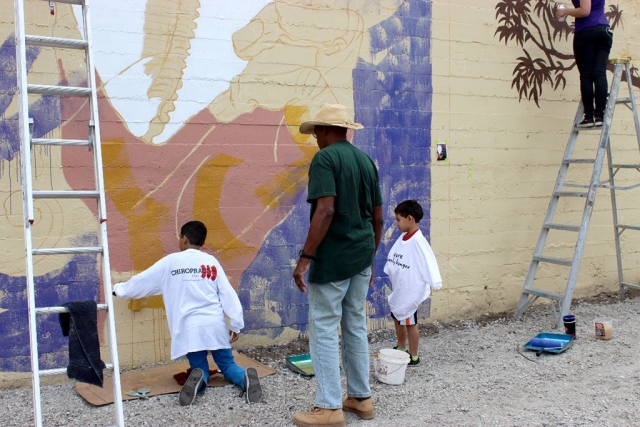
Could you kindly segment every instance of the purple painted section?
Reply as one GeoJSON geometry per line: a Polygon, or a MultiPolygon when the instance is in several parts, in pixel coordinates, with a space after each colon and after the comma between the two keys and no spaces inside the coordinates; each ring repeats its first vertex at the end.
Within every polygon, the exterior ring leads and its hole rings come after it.
{"type": "MultiPolygon", "coordinates": [[[[4,117],[6,110],[17,93],[17,79],[16,56],[14,36],[10,35],[0,47],[0,118],[0,160],[14,160],[20,151],[19,125],[17,114],[10,117],[4,117]]],[[[44,95],[30,107],[30,115],[34,120],[34,137],[41,137],[60,125],[60,97],[44,95]]],[[[27,47],[27,69],[30,70],[40,51],[38,47],[27,47]]]]}

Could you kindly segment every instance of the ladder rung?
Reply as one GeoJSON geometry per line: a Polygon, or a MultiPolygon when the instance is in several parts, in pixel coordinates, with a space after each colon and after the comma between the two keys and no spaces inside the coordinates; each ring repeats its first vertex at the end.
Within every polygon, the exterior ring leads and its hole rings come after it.
{"type": "Polygon", "coordinates": [[[627,225],[619,224],[615,227],[625,229],[629,229],[633,230],[640,231],[640,226],[627,225]]]}
{"type": "Polygon", "coordinates": [[[571,197],[587,197],[588,193],[582,192],[581,192],[580,192],[558,191],[560,192],[553,192],[553,196],[557,196],[558,197],[562,196],[571,197]]]}
{"type": "Polygon", "coordinates": [[[543,227],[549,229],[553,229],[567,231],[572,231],[579,232],[580,230],[580,226],[568,225],[564,224],[548,223],[547,224],[543,224],[543,227]]]}
{"type": "Polygon", "coordinates": [[[572,260],[542,256],[534,256],[533,259],[535,261],[548,263],[560,265],[571,266],[573,262],[572,260]]]}
{"type": "Polygon", "coordinates": [[[100,197],[100,192],[93,190],[86,190],[82,191],[33,191],[33,198],[42,199],[81,199],[96,198],[96,199],[100,197]]]}
{"type": "MultiPolygon", "coordinates": [[[[36,308],[35,311],[38,314],[55,314],[66,313],[70,311],[66,308],[61,306],[59,307],[48,307],[36,308]]],[[[99,310],[106,311],[108,308],[107,304],[97,304],[97,309],[99,310]]]]}
{"type": "Polygon", "coordinates": [[[38,249],[34,249],[32,252],[33,255],[46,255],[69,254],[89,254],[93,253],[98,254],[103,252],[102,247],[76,247],[74,248],[58,248],[38,249]]]}
{"type": "MultiPolygon", "coordinates": [[[[71,4],[78,5],[82,5],[84,1],[80,0],[53,0],[54,2],[59,3],[71,4]]],[[[44,0],[46,1],[48,0],[44,0]]]]}
{"type": "Polygon", "coordinates": [[[25,35],[25,45],[38,46],[60,48],[75,49],[79,49],[84,50],[87,46],[87,42],[83,40],[75,39],[70,39],[50,37],[39,36],[29,35],[25,35]]]}
{"type": "Polygon", "coordinates": [[[573,131],[577,132],[590,131],[596,131],[601,132],[603,128],[602,126],[586,128],[582,128],[580,127],[574,126],[573,131]]]}
{"type": "MultiPolygon", "coordinates": [[[[49,376],[67,374],[67,368],[56,368],[58,369],[40,370],[39,372],[40,376],[49,376]]],[[[109,370],[113,370],[113,364],[104,364],[106,365],[105,369],[109,370]]]]}
{"type": "Polygon", "coordinates": [[[629,283],[625,282],[621,282],[621,285],[627,287],[634,289],[640,290],[640,285],[636,284],[629,283]]]}
{"type": "Polygon", "coordinates": [[[564,159],[563,162],[565,164],[575,164],[573,163],[582,164],[591,164],[595,163],[595,159],[564,159]]]}
{"type": "Polygon", "coordinates": [[[91,88],[73,87],[60,86],[40,85],[36,85],[28,84],[27,87],[27,92],[30,94],[55,95],[56,96],[87,96],[87,97],[91,95],[91,88]]]}
{"type": "MultiPolygon", "coordinates": [[[[616,101],[616,103],[630,103],[632,98],[631,97],[627,97],[625,98],[618,98],[616,101]]],[[[640,100],[640,97],[635,97],[636,100],[640,100]]]]}
{"type": "Polygon", "coordinates": [[[640,169],[640,164],[612,164],[611,166],[612,168],[631,169],[640,169]]]}
{"type": "Polygon", "coordinates": [[[522,293],[527,293],[538,297],[542,297],[560,301],[562,301],[564,297],[563,295],[546,291],[531,289],[525,289],[522,293]]]}
{"type": "Polygon", "coordinates": [[[48,146],[46,145],[53,146],[51,145],[60,146],[87,146],[91,145],[90,140],[84,140],[62,139],[53,139],[33,138],[31,141],[32,145],[39,145],[48,146]]]}

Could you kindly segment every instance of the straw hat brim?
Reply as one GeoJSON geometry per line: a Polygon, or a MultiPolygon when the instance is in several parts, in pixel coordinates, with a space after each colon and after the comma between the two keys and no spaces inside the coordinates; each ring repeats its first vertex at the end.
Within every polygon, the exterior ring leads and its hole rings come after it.
{"type": "Polygon", "coordinates": [[[331,123],[320,121],[308,121],[300,124],[299,132],[303,134],[312,134],[315,126],[328,126],[339,127],[356,130],[364,129],[364,126],[362,124],[345,121],[341,123],[331,123]]]}

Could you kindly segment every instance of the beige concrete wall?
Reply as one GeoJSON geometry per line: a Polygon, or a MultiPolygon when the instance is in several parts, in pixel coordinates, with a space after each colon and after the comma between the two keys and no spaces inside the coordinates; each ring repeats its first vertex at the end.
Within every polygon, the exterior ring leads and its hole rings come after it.
{"type": "MultiPolygon", "coordinates": [[[[576,68],[566,73],[566,87],[554,90],[545,82],[538,107],[533,101],[518,100],[518,92],[511,86],[516,59],[525,54],[512,40],[507,45],[496,36],[496,1],[452,1],[433,2],[432,50],[434,83],[432,138],[448,142],[449,161],[433,163],[432,244],[444,273],[446,286],[432,298],[432,316],[439,319],[466,318],[490,312],[513,311],[518,301],[557,175],[579,99],[579,82],[576,68]]],[[[617,290],[618,286],[610,196],[608,191],[600,189],[592,218],[580,272],[574,295],[579,297],[617,290]]],[[[639,60],[640,42],[635,36],[640,24],[637,2],[615,2],[623,12],[623,24],[616,29],[611,57],[630,56],[639,60]]],[[[613,161],[624,162],[637,157],[637,145],[631,112],[618,106],[612,131],[613,161]]],[[[562,293],[565,287],[568,268],[542,265],[538,271],[535,287],[562,293]]],[[[638,236],[627,230],[623,235],[626,279],[637,282],[640,272],[640,260],[637,248],[638,236]]],[[[639,223],[636,192],[619,193],[618,210],[621,223],[639,223]]],[[[556,231],[551,233],[547,253],[568,256],[573,253],[574,233],[556,231]]],[[[584,201],[578,200],[565,203],[563,198],[556,220],[579,224],[584,201]]],[[[595,154],[596,136],[580,137],[574,157],[587,157],[595,154]]],[[[574,182],[588,182],[590,171],[572,166],[574,182]]],[[[554,44],[557,50],[571,54],[571,38],[554,44]]],[[[621,173],[621,185],[631,185],[637,176],[621,173]]],[[[533,56],[539,51],[532,41],[523,45],[533,56]]]]}

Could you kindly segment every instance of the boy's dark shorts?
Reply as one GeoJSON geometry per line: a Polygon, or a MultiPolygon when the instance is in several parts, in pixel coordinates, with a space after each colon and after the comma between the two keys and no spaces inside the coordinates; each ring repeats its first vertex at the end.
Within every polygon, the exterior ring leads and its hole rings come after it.
{"type": "Polygon", "coordinates": [[[393,313],[390,313],[392,318],[396,321],[401,325],[406,326],[417,325],[417,309],[412,315],[405,319],[397,319],[394,315],[393,313]]]}

